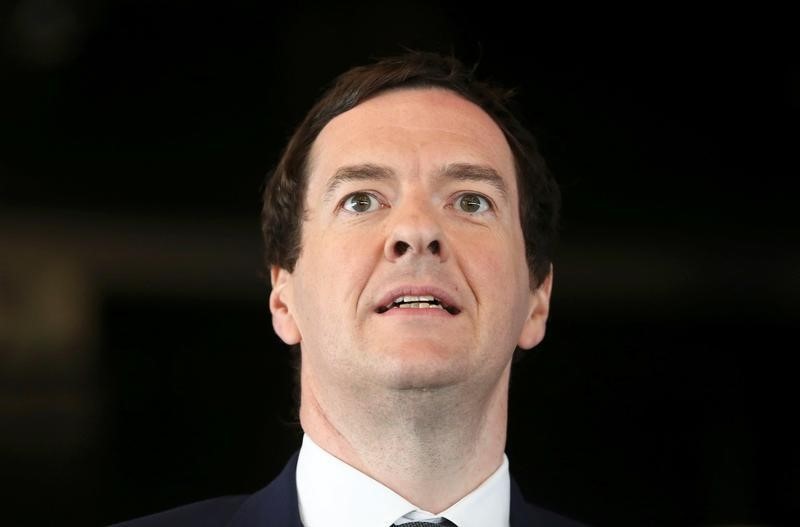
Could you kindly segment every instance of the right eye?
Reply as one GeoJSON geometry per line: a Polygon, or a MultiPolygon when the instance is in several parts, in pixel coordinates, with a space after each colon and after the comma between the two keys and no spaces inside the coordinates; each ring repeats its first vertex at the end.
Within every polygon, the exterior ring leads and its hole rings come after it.
{"type": "Polygon", "coordinates": [[[370,212],[378,209],[381,205],[378,199],[372,194],[365,192],[357,192],[347,196],[343,201],[341,207],[348,212],[357,213],[361,213],[370,212]]]}

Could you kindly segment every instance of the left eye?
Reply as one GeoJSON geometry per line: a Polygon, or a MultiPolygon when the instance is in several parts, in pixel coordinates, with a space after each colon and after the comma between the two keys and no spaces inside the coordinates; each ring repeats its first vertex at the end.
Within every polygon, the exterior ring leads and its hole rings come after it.
{"type": "Polygon", "coordinates": [[[342,203],[342,208],[350,212],[357,213],[371,212],[378,209],[380,206],[378,199],[372,194],[364,192],[357,192],[346,197],[342,203]]]}
{"type": "Polygon", "coordinates": [[[472,193],[468,193],[460,195],[455,201],[455,206],[461,211],[472,214],[484,212],[490,209],[491,206],[487,198],[481,195],[472,193]]]}

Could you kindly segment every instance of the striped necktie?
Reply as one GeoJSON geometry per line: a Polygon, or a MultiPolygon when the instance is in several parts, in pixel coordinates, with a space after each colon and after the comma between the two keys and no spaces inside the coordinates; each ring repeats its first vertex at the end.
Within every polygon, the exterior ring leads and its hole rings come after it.
{"type": "Polygon", "coordinates": [[[442,518],[442,522],[438,523],[426,522],[421,522],[417,521],[406,523],[399,525],[393,524],[392,527],[458,527],[455,524],[446,519],[442,518]]]}

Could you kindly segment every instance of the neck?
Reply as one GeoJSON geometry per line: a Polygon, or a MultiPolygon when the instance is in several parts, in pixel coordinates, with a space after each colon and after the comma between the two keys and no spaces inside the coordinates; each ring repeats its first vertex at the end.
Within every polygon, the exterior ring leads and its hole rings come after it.
{"type": "Polygon", "coordinates": [[[436,514],[442,512],[478,486],[502,464],[506,436],[509,363],[495,385],[487,389],[467,384],[424,389],[383,389],[379,388],[338,390],[329,386],[322,389],[306,371],[301,371],[301,401],[300,418],[303,429],[318,445],[341,460],[380,482],[418,507],[436,514]]]}

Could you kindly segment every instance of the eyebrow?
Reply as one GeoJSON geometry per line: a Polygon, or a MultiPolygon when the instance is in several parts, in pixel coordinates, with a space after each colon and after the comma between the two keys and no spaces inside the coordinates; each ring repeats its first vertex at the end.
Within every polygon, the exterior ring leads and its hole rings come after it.
{"type": "Polygon", "coordinates": [[[454,163],[446,166],[440,175],[445,179],[450,179],[458,181],[470,181],[487,183],[492,186],[506,198],[508,194],[508,189],[506,183],[496,170],[489,166],[464,163],[454,163]]]}
{"type": "MultiPolygon", "coordinates": [[[[392,179],[396,177],[395,172],[390,168],[382,165],[368,164],[359,164],[340,167],[328,181],[323,197],[323,201],[329,201],[338,188],[344,183],[356,181],[383,181],[392,179]]],[[[438,177],[447,180],[482,182],[492,186],[505,197],[509,194],[506,183],[496,170],[489,166],[466,163],[454,163],[446,166],[439,172],[438,177]]]]}
{"type": "Polygon", "coordinates": [[[356,165],[340,167],[328,181],[323,198],[326,201],[330,200],[338,187],[347,182],[358,181],[378,181],[392,179],[395,175],[393,170],[385,166],[370,164],[360,164],[356,165]]]}

